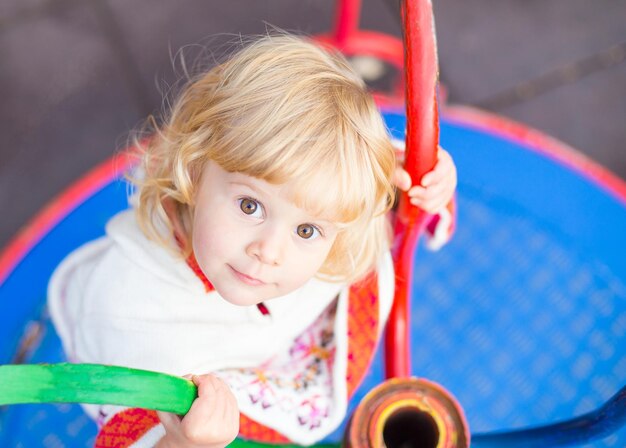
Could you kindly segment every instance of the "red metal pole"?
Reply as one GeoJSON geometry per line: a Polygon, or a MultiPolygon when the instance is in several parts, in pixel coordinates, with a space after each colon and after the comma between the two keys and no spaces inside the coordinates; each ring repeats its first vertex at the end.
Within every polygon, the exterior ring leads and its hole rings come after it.
{"type": "Polygon", "coordinates": [[[361,0],[339,0],[338,4],[336,28],[335,29],[335,45],[341,50],[350,36],[354,34],[357,30],[360,16],[361,0]]]}
{"type": "MultiPolygon", "coordinates": [[[[406,105],[407,127],[405,168],[411,176],[414,185],[419,184],[422,176],[433,168],[436,162],[439,131],[438,111],[436,94],[438,75],[438,69],[435,33],[431,0],[403,0],[403,13],[406,79],[406,105]]],[[[410,359],[410,280],[412,276],[414,252],[421,232],[425,224],[426,214],[409,203],[407,194],[402,194],[396,216],[393,254],[395,262],[396,278],[396,289],[394,301],[386,332],[386,378],[399,377],[407,377],[411,375],[410,359]]]]}

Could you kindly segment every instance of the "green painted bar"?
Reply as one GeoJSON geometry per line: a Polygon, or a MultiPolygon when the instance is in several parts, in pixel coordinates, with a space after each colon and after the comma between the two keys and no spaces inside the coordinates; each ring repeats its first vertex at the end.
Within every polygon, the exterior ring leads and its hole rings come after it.
{"type": "MultiPolygon", "coordinates": [[[[33,403],[74,403],[107,404],[158,410],[180,414],[186,414],[197,395],[197,389],[192,381],[179,377],[151,371],[95,364],[80,364],[63,363],[59,364],[0,365],[0,406],[5,405],[33,403]]],[[[271,448],[276,446],[237,439],[228,447],[237,448],[271,448]]],[[[321,448],[339,448],[339,444],[315,445],[321,448]]],[[[296,445],[281,445],[281,448],[296,448],[296,445]]]]}
{"type": "Polygon", "coordinates": [[[31,403],[58,403],[63,402],[74,403],[109,404],[158,410],[182,414],[186,414],[197,394],[197,388],[190,380],[166,374],[130,368],[92,364],[80,364],[60,363],[62,364],[0,365],[0,405],[31,403]]]}

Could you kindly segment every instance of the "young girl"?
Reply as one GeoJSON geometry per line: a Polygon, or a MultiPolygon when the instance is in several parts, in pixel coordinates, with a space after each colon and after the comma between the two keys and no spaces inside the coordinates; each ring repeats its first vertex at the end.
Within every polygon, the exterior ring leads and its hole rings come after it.
{"type": "Polygon", "coordinates": [[[395,186],[410,191],[413,203],[432,213],[442,210],[451,199],[457,179],[451,157],[441,149],[436,167],[413,188],[408,173],[396,168],[395,154],[380,116],[364,84],[340,55],[326,51],[302,38],[286,35],[265,37],[248,45],[223,63],[191,82],[173,106],[169,117],[145,147],[135,209],[118,214],[107,225],[106,236],[76,250],[57,268],[49,285],[49,306],[54,322],[70,361],[113,364],[190,376],[198,387],[198,397],[185,416],[109,406],[86,407],[101,425],[96,446],[222,447],[238,435],[264,442],[311,444],[331,433],[345,417],[348,400],[366,372],[392,303],[394,279],[386,214],[393,202],[395,186]]]}

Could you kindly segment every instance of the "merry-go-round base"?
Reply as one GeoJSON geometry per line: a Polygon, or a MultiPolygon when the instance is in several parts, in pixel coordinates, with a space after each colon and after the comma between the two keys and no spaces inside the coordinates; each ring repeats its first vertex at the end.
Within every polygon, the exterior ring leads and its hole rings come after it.
{"type": "MultiPolygon", "coordinates": [[[[464,409],[472,434],[544,424],[577,416],[597,408],[626,383],[626,184],[549,137],[523,126],[469,109],[450,109],[442,115],[441,144],[453,154],[459,171],[457,232],[452,241],[437,253],[418,247],[412,289],[411,338],[413,374],[440,383],[454,395],[464,409]]],[[[0,362],[55,363],[63,360],[59,339],[50,323],[45,306],[47,280],[56,265],[72,249],[103,234],[106,221],[116,212],[127,207],[128,186],[120,177],[126,158],[118,157],[79,180],[47,208],[0,255],[0,362]]],[[[78,405],[50,404],[46,405],[19,405],[0,408],[0,447],[92,447],[97,429],[78,405]]],[[[351,403],[351,410],[367,392],[383,380],[383,360],[380,349],[368,375],[351,403]]],[[[403,139],[406,119],[402,113],[387,111],[384,115],[393,137],[403,139]]],[[[601,447],[626,446],[626,430],[586,446],[601,447]]],[[[326,440],[333,443],[341,440],[341,427],[326,440]]]]}

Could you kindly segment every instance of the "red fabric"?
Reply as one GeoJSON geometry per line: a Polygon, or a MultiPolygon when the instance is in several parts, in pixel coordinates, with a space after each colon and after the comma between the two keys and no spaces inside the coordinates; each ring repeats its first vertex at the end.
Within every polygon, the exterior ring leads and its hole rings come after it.
{"type": "MultiPolygon", "coordinates": [[[[450,226],[447,230],[450,239],[454,233],[456,229],[456,222],[457,218],[456,211],[456,199],[454,196],[447,205],[446,208],[451,216],[451,221],[450,226]]],[[[431,219],[428,223],[426,227],[426,231],[429,236],[433,236],[435,233],[440,220],[440,215],[436,214],[431,219]]]]}
{"type": "Polygon", "coordinates": [[[378,340],[379,311],[378,296],[378,278],[376,274],[371,274],[366,279],[350,288],[348,315],[348,356],[347,375],[348,397],[350,398],[361,383],[371,363],[378,340]]]}
{"type": "Polygon", "coordinates": [[[268,308],[262,303],[258,303],[257,306],[262,315],[269,315],[270,313],[268,308]]]}
{"type": "Polygon", "coordinates": [[[201,280],[205,287],[205,292],[210,292],[214,290],[214,288],[201,269],[197,261],[193,252],[192,252],[186,260],[188,265],[199,279],[201,280]]]}
{"type": "Polygon", "coordinates": [[[239,436],[249,440],[271,444],[289,444],[290,440],[278,432],[259,423],[249,418],[245,414],[240,414],[240,421],[239,436]]]}
{"type": "MultiPolygon", "coordinates": [[[[207,278],[201,269],[195,257],[193,250],[190,255],[187,257],[186,262],[191,269],[199,280],[204,284],[206,292],[210,292],[214,290],[213,286],[207,278]]],[[[174,238],[179,248],[184,249],[185,245],[183,238],[176,232],[174,232],[174,238]]]]}
{"type": "Polygon", "coordinates": [[[126,448],[133,444],[146,434],[151,429],[160,423],[157,414],[153,411],[135,408],[130,408],[116,414],[101,428],[94,445],[95,448],[126,448]]]}

